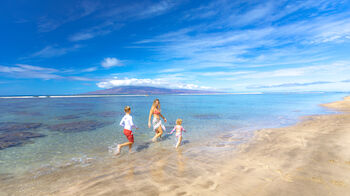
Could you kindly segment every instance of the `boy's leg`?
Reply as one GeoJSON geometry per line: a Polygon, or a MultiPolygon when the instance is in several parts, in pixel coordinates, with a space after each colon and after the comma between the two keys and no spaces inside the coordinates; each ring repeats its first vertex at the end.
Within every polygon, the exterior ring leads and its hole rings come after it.
{"type": "Polygon", "coordinates": [[[114,154],[118,155],[120,152],[122,147],[132,144],[132,142],[125,142],[127,143],[119,144],[117,147],[117,152],[114,154]]]}
{"type": "Polygon", "coordinates": [[[130,143],[129,146],[129,152],[131,152],[131,150],[133,143],[130,143]]]}
{"type": "Polygon", "coordinates": [[[134,138],[132,132],[129,130],[124,129],[124,133],[127,138],[130,141],[125,143],[124,143],[117,146],[117,150],[116,155],[119,154],[122,147],[129,145],[129,151],[131,151],[132,144],[134,143],[134,138]]]}

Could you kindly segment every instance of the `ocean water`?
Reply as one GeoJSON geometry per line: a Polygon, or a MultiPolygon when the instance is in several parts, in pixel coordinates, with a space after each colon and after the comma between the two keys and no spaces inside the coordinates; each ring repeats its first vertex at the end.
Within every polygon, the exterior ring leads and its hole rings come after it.
{"type": "MultiPolygon", "coordinates": [[[[113,158],[113,148],[119,143],[127,141],[118,123],[124,114],[123,109],[127,104],[131,107],[134,123],[140,128],[134,131],[135,143],[133,148],[134,154],[155,153],[160,149],[173,149],[175,144],[175,136],[164,135],[162,140],[154,144],[150,142],[155,133],[147,125],[149,110],[155,97],[160,99],[162,114],[169,120],[165,124],[167,128],[166,132],[170,131],[174,125],[177,118],[183,118],[183,126],[187,131],[184,135],[184,145],[180,148],[201,148],[221,146],[226,144],[221,144],[219,138],[228,134],[242,134],[238,137],[251,137],[255,129],[278,127],[291,125],[297,122],[301,116],[319,114],[336,113],[318,105],[338,100],[347,95],[343,93],[306,93],[304,94],[246,94],[224,95],[172,95],[150,96],[126,96],[87,98],[43,98],[21,99],[0,99],[0,105],[1,111],[0,122],[3,127],[9,122],[18,124],[25,123],[41,123],[39,127],[32,129],[24,128],[20,131],[43,134],[45,137],[32,138],[19,145],[0,150],[0,174],[14,176],[29,173],[37,176],[41,170],[40,175],[68,165],[76,165],[80,167],[84,167],[94,163],[94,161],[102,161],[113,158]],[[74,127],[74,130],[66,131],[74,127]]],[[[7,130],[0,131],[0,135],[8,133],[15,129],[13,125],[7,130]]],[[[126,150],[121,154],[122,159],[127,154],[126,150]]],[[[217,148],[218,152],[223,148],[217,148]]]]}

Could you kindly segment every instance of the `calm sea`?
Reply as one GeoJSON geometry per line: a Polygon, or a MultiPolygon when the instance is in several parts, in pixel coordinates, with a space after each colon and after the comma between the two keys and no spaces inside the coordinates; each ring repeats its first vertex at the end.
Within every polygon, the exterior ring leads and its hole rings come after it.
{"type": "Polygon", "coordinates": [[[0,99],[1,114],[0,119],[0,143],[4,148],[0,151],[0,174],[18,175],[24,172],[36,171],[42,168],[53,168],[71,164],[76,164],[82,167],[86,164],[91,164],[91,160],[101,160],[113,156],[112,151],[116,144],[127,141],[123,134],[119,122],[123,115],[123,108],[127,105],[131,106],[134,123],[140,128],[134,132],[135,138],[135,145],[133,149],[134,153],[142,153],[146,151],[156,151],[158,147],[174,149],[175,141],[174,136],[165,135],[161,141],[155,144],[149,142],[155,133],[147,127],[148,116],[152,101],[156,98],[160,99],[162,113],[169,121],[165,124],[168,132],[173,127],[177,118],[182,118],[184,128],[189,131],[184,135],[185,144],[181,148],[200,148],[216,142],[216,138],[231,133],[240,133],[248,138],[255,129],[286,126],[296,123],[303,115],[331,113],[335,112],[324,108],[318,104],[339,100],[347,94],[341,93],[311,93],[309,94],[252,94],[230,95],[183,95],[139,96],[104,97],[94,98],[43,98],[21,99],[0,99]],[[29,139],[30,134],[44,136],[29,139]],[[6,147],[10,140],[12,147],[6,147]]]}

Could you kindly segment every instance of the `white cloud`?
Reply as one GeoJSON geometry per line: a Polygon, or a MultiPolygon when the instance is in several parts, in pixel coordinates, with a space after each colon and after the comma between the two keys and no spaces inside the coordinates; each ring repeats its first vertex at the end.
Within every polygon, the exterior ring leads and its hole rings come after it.
{"type": "MultiPolygon", "coordinates": [[[[243,91],[249,91],[262,89],[270,91],[296,91],[300,90],[302,91],[319,90],[326,91],[347,90],[341,87],[349,86],[349,84],[342,84],[348,81],[350,73],[350,61],[339,61],[337,62],[322,64],[318,64],[305,67],[278,69],[260,72],[255,71],[251,72],[225,72],[212,72],[211,75],[215,77],[220,76],[223,82],[221,87],[235,89],[243,91]],[[226,81],[235,81],[233,84],[226,81]]],[[[210,73],[207,77],[209,77],[210,73]]]]}
{"type": "MultiPolygon", "coordinates": [[[[63,74],[68,73],[70,73],[70,71],[68,72],[64,70],[60,70],[51,68],[22,64],[16,64],[13,66],[6,66],[0,65],[0,74],[6,76],[4,77],[19,78],[26,78],[41,79],[45,80],[56,79],[67,79],[81,81],[96,81],[96,79],[84,77],[82,76],[63,75],[63,74]]],[[[93,67],[86,69],[85,72],[89,71],[93,71],[97,67],[93,67]]]]}
{"type": "Polygon", "coordinates": [[[199,75],[206,76],[213,76],[217,77],[220,76],[218,77],[227,76],[225,77],[230,76],[244,75],[246,74],[257,73],[254,71],[220,71],[216,72],[205,72],[199,73],[199,75]]]}
{"type": "Polygon", "coordinates": [[[69,38],[71,41],[78,41],[90,39],[94,37],[94,34],[90,33],[78,33],[74,35],[69,38]]]}
{"type": "Polygon", "coordinates": [[[289,62],[302,61],[314,61],[321,58],[330,58],[332,56],[326,42],[331,43],[337,43],[350,41],[350,22],[348,14],[338,13],[331,15],[323,15],[324,9],[332,9],[335,5],[324,1],[320,2],[311,0],[304,3],[268,3],[265,5],[255,5],[241,13],[239,10],[233,12],[234,6],[224,1],[215,2],[205,10],[201,9],[194,12],[200,15],[205,11],[209,11],[219,9],[225,13],[218,13],[217,17],[222,19],[203,25],[198,24],[194,26],[187,27],[135,42],[138,47],[149,48],[157,53],[155,60],[161,59],[168,62],[171,67],[178,65],[199,69],[209,67],[245,67],[255,65],[260,67],[285,64],[289,62]],[[299,10],[305,9],[316,9],[315,14],[311,17],[301,17],[296,20],[285,22],[283,18],[299,10]],[[254,24],[245,29],[234,28],[236,23],[243,23],[240,25],[254,24]],[[271,21],[281,20],[279,23],[271,23],[271,21]],[[284,50],[283,54],[276,50],[284,50]],[[226,4],[229,8],[222,7],[226,4]],[[237,19],[232,21],[232,17],[237,19]],[[321,48],[319,44],[324,44],[321,48]],[[265,57],[259,59],[258,56],[265,57]]]}
{"type": "Polygon", "coordinates": [[[121,86],[144,86],[163,87],[168,88],[187,89],[210,89],[209,87],[201,86],[194,84],[187,84],[167,79],[167,78],[150,79],[146,79],[130,78],[118,79],[116,76],[115,78],[107,81],[97,83],[97,86],[101,88],[111,88],[121,86]]]}
{"type": "Polygon", "coordinates": [[[82,47],[81,45],[73,45],[75,46],[65,48],[61,48],[53,46],[48,46],[37,52],[36,52],[30,56],[33,57],[37,57],[48,58],[52,57],[61,56],[69,52],[75,51],[76,50],[82,47]]]}
{"type": "Polygon", "coordinates": [[[169,1],[161,1],[161,2],[151,5],[142,10],[141,12],[137,13],[137,16],[143,18],[152,17],[158,15],[160,15],[166,12],[172,8],[174,7],[175,3],[173,3],[169,1]]]}
{"type": "Polygon", "coordinates": [[[234,25],[247,25],[252,23],[255,22],[259,23],[260,22],[266,20],[267,16],[268,16],[274,11],[273,8],[273,4],[269,3],[265,4],[267,5],[260,5],[245,13],[241,15],[233,15],[227,19],[228,22],[234,25]]]}
{"type": "Polygon", "coordinates": [[[15,66],[0,66],[0,72],[5,73],[7,77],[24,78],[37,78],[46,80],[53,79],[59,79],[63,78],[63,77],[54,73],[58,70],[49,68],[28,65],[18,64],[15,66]]]}
{"type": "Polygon", "coordinates": [[[167,69],[159,70],[158,73],[166,73],[181,72],[185,70],[182,68],[171,68],[167,69]]]}
{"type": "Polygon", "coordinates": [[[95,67],[92,67],[88,68],[81,70],[81,72],[92,72],[97,70],[99,68],[95,67]]]}
{"type": "Polygon", "coordinates": [[[178,5],[182,1],[176,1],[167,0],[163,1],[160,1],[156,3],[152,3],[147,1],[143,1],[136,3],[128,3],[127,5],[123,5],[117,4],[118,6],[110,8],[103,13],[102,16],[110,18],[117,20],[139,20],[153,17],[161,15],[167,12],[178,5]]]}
{"type": "Polygon", "coordinates": [[[69,77],[65,77],[68,79],[80,81],[96,81],[96,79],[89,78],[85,77],[75,76],[67,76],[69,77]]]}
{"type": "Polygon", "coordinates": [[[109,68],[117,66],[122,66],[122,65],[121,61],[116,58],[110,57],[106,58],[101,62],[101,65],[105,68],[109,68]]]}
{"type": "Polygon", "coordinates": [[[16,64],[16,66],[20,67],[26,70],[37,71],[43,71],[53,73],[51,72],[55,72],[59,71],[57,69],[49,68],[42,67],[29,65],[23,64],[16,64]]]}
{"type": "MultiPolygon", "coordinates": [[[[51,14],[56,17],[49,17],[48,15],[42,16],[41,16],[37,22],[38,31],[41,32],[49,32],[54,30],[67,23],[72,22],[87,16],[95,12],[99,7],[99,3],[95,3],[97,2],[83,0],[78,2],[72,1],[66,3],[70,3],[72,4],[66,7],[69,9],[64,9],[64,12],[59,13],[55,13],[51,14]],[[63,15],[63,17],[57,17],[59,15],[63,15]]],[[[59,12],[59,8],[53,11],[55,11],[59,12]]]]}
{"type": "Polygon", "coordinates": [[[107,21],[103,23],[86,29],[72,35],[68,38],[69,40],[73,42],[91,39],[96,37],[99,36],[106,35],[117,29],[119,29],[124,25],[117,22],[107,21]]]}

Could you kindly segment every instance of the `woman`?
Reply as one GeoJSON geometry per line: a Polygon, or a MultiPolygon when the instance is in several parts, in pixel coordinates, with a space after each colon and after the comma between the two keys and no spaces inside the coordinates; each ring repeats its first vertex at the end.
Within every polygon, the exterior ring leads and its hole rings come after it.
{"type": "Polygon", "coordinates": [[[153,114],[152,126],[153,124],[153,129],[155,132],[156,133],[152,140],[154,142],[156,141],[158,137],[161,137],[165,128],[160,118],[161,116],[164,120],[164,122],[168,122],[167,121],[161,113],[160,108],[160,104],[159,99],[155,99],[153,102],[152,106],[149,113],[148,127],[150,128],[151,126],[151,118],[153,114]]]}

